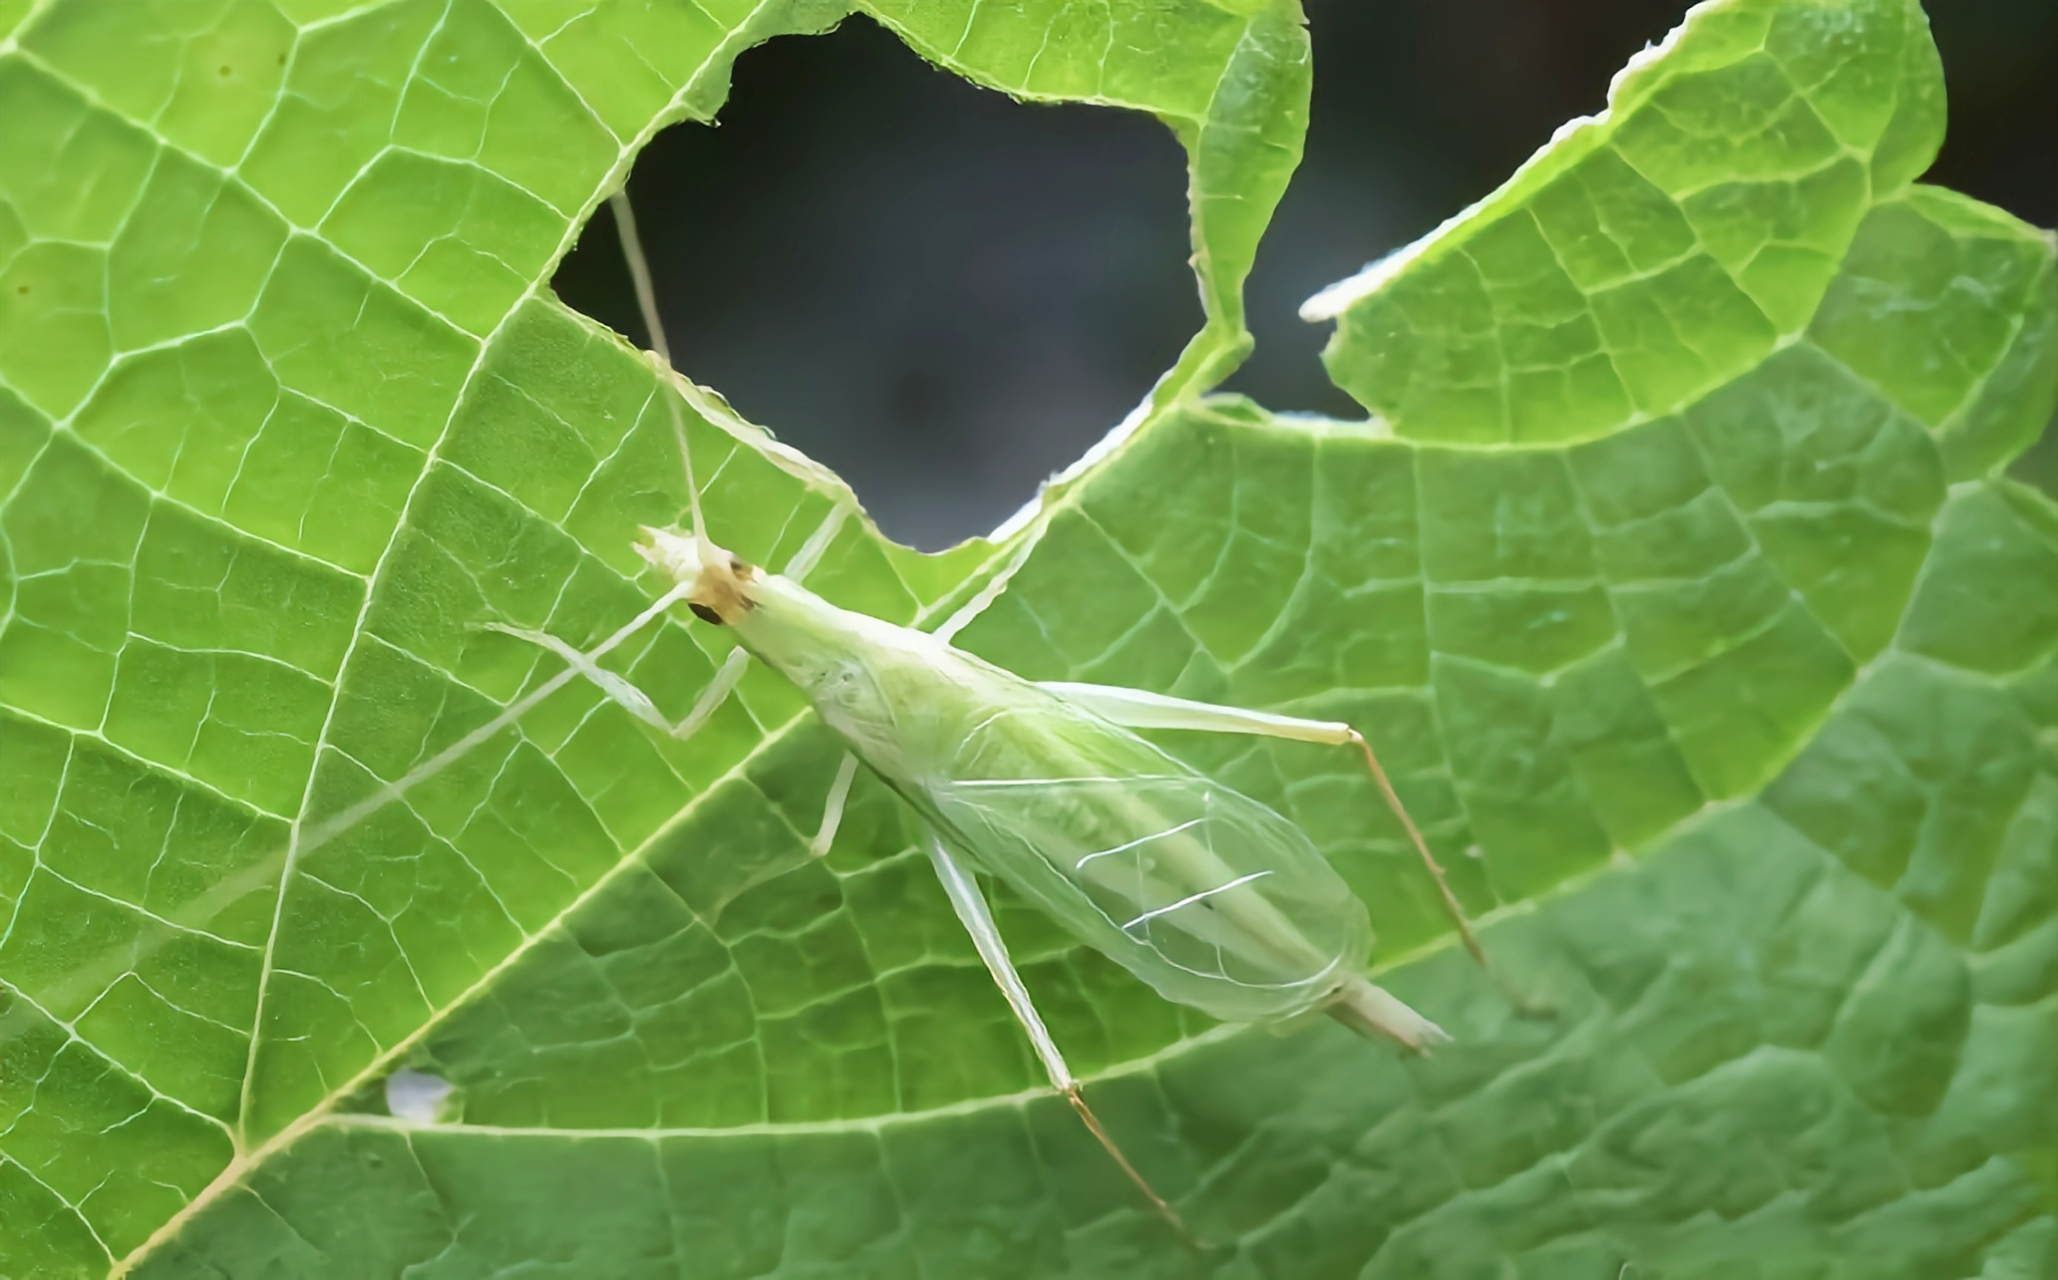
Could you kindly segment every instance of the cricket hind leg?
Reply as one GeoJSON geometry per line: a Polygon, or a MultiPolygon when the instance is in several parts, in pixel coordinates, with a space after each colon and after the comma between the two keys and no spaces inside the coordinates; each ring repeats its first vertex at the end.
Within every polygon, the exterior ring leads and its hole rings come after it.
{"type": "Polygon", "coordinates": [[[1471,920],[1457,898],[1440,863],[1401,800],[1368,740],[1352,726],[1341,722],[1316,721],[1199,702],[1142,691],[1109,686],[1048,681],[1041,686],[1116,723],[1131,728],[1184,730],[1261,736],[1358,748],[1382,797],[1403,828],[1433,882],[1465,948],[1484,969],[1489,967],[1471,920]]]}
{"type": "Polygon", "coordinates": [[[1053,1089],[1063,1096],[1090,1132],[1138,1190],[1188,1245],[1196,1244],[1181,1217],[1128,1160],[1084,1099],[1081,1084],[1069,1069],[1015,969],[990,910],[972,875],[931,831],[928,835],[928,852],[936,874],[976,950],[1031,1043],[1053,1089]]]}

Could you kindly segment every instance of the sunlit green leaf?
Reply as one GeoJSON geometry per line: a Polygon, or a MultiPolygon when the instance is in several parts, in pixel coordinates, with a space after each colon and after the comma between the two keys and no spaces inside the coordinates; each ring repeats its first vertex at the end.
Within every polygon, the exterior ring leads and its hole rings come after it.
{"type": "MultiPolygon", "coordinates": [[[[647,729],[497,622],[597,644],[653,598],[630,538],[684,505],[670,427],[648,363],[547,293],[550,269],[656,127],[714,113],[739,50],[844,17],[840,3],[58,3],[0,8],[0,1140],[0,1274],[751,1276],[2046,1275],[2058,1256],[2058,509],[1997,476],[2048,420],[2058,373],[2053,239],[1917,178],[1942,135],[1937,58],[1913,0],[1717,0],[1618,81],[1607,115],[1563,134],[1505,188],[1419,245],[1310,303],[1339,324],[1328,365],[1374,420],[1287,418],[1207,391],[1246,350],[1238,291],[1305,127],[1307,41],[1285,0],[911,0],[862,6],[928,58],[1016,95],[1153,111],[1188,150],[1207,323],[1131,433],[1061,483],[1009,540],[922,558],[850,521],[810,585],[893,621],[935,620],[1020,552],[1020,570],[961,642],[1027,676],[1113,682],[1354,722],[1370,731],[1484,929],[1498,984],[1455,950],[1427,879],[1356,766],[1320,746],[1166,741],[1302,824],[1368,903],[1385,981],[1457,1036],[1433,1061],[1404,1061],[1333,1026],[1228,1030],[1170,1006],[1003,895],[1001,920],[1041,1006],[1113,1131],[1203,1240],[1182,1249],[1053,1098],[883,788],[862,786],[829,857],[806,853],[839,750],[791,690],[763,671],[688,744],[647,729]],[[388,1116],[384,1084],[405,1069],[454,1086],[434,1124],[388,1116]]],[[[746,427],[692,423],[712,527],[728,546],[778,566],[845,497],[837,482],[746,427]]],[[[682,614],[608,657],[673,717],[691,707],[726,643],[682,614]]]]}

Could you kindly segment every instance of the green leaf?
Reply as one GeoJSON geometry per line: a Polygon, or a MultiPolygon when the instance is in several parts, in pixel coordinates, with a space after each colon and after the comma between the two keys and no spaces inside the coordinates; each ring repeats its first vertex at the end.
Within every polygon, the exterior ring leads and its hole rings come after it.
{"type": "MultiPolygon", "coordinates": [[[[1374,420],[1290,418],[1204,392],[1242,356],[1239,284],[1300,145],[1308,60],[1296,14],[1272,3],[904,3],[867,9],[931,59],[1016,94],[1153,110],[1188,147],[1207,325],[1133,427],[1057,486],[1009,542],[922,558],[849,524],[810,585],[892,621],[935,620],[1005,562],[1020,569],[961,641],[1026,676],[1117,682],[1366,726],[1474,911],[1509,997],[1453,948],[1430,885],[1359,771],[1319,746],[1166,741],[1302,824],[1372,908],[1384,980],[1458,1037],[1433,1061],[1403,1061],[1336,1028],[1222,1029],[1172,1007],[1003,896],[1001,922],[1047,1017],[1112,1130],[1205,1242],[1181,1250],[1054,1098],[938,893],[894,799],[864,785],[828,858],[805,854],[838,748],[765,672],[688,744],[654,734],[577,681],[454,753],[563,665],[487,621],[597,643],[651,599],[629,539],[682,507],[668,422],[646,363],[547,295],[549,268],[659,123],[712,115],[740,48],[841,17],[834,4],[179,4],[150,9],[73,0],[0,15],[0,832],[0,1273],[746,1275],[2036,1275],[2058,1254],[2058,510],[1998,474],[2047,421],[2058,380],[2053,239],[1953,194],[1914,185],[1942,130],[1935,52],[1911,0],[1717,0],[1618,82],[1610,107],[1432,238],[1313,304],[1340,320],[1329,367],[1374,420]],[[386,1116],[383,1083],[408,1068],[456,1087],[434,1125],[386,1116]]],[[[719,413],[691,426],[717,536],[776,566],[846,497],[836,481],[719,413]]],[[[676,717],[724,656],[720,632],[667,621],[608,658],[676,717]]]]}
{"type": "MultiPolygon", "coordinates": [[[[560,690],[509,729],[470,740],[510,701],[556,674],[539,650],[478,624],[543,626],[586,646],[644,607],[634,528],[680,516],[684,490],[653,372],[618,339],[563,309],[544,287],[552,266],[657,127],[714,114],[736,54],[766,37],[833,26],[846,9],[821,3],[489,5],[479,2],[110,5],[76,1],[8,11],[0,41],[0,653],[0,1135],[0,1274],[67,1274],[166,1258],[206,1234],[240,1178],[270,1169],[403,1062],[449,1054],[455,1015],[476,1016],[535,973],[593,974],[561,952],[587,928],[664,930],[666,956],[644,958],[680,998],[641,1067],[595,1041],[530,1100],[566,1121],[591,1098],[719,1124],[890,1113],[904,1104],[880,1057],[817,1038],[819,1015],[884,1025],[880,1002],[819,1010],[816,994],[869,992],[848,925],[798,949],[777,943],[732,898],[803,915],[838,879],[808,863],[790,830],[824,790],[829,747],[791,690],[759,677],[689,746],[653,738],[582,685],[560,690]],[[619,1094],[578,1082],[623,1067],[619,1094]]],[[[1191,150],[1197,255],[1210,318],[1163,397],[1246,348],[1238,287],[1298,152],[1307,92],[1306,41],[1291,6],[1124,5],[1094,18],[959,5],[879,5],[871,14],[967,76],[1034,98],[1091,100],[1159,113],[1191,150]]],[[[779,564],[849,495],[835,479],[730,419],[694,427],[712,521],[730,544],[779,564]]],[[[917,557],[853,522],[814,579],[839,601],[900,622],[929,613],[993,548],[917,557]]],[[[672,715],[683,713],[724,653],[721,637],[674,624],[634,638],[617,659],[672,715]]],[[[934,1087],[958,1098],[1017,1073],[1013,1047],[999,1063],[934,1087]]],[[[943,1009],[905,1051],[953,1033],[943,1009]]],[[[882,899],[866,917],[882,929],[902,914],[882,899]]]]}

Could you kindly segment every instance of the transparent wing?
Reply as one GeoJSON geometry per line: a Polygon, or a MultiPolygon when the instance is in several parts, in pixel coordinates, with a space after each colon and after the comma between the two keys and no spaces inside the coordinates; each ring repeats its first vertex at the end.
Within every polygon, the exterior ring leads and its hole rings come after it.
{"type": "Polygon", "coordinates": [[[983,868],[1014,885],[1057,920],[1171,998],[1230,1021],[1288,1017],[1320,1002],[1363,962],[1371,938],[1363,907],[1298,828],[1264,805],[1183,766],[1127,732],[1090,716],[1068,727],[1061,750],[1051,747],[1047,708],[1020,712],[1039,717],[1029,752],[1013,715],[997,717],[978,730],[1003,742],[968,740],[957,775],[930,784],[936,815],[948,838],[983,868]]]}

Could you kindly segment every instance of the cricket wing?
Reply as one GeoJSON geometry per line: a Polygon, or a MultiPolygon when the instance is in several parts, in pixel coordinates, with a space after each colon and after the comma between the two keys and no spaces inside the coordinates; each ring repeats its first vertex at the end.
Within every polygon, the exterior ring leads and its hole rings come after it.
{"type": "Polygon", "coordinates": [[[956,778],[931,785],[939,826],[976,864],[1006,881],[1066,927],[1168,997],[1232,1022],[1288,1017],[1323,1003],[1363,963],[1371,937],[1363,906],[1299,829],[1269,808],[1135,741],[1144,769],[1119,772],[1055,770],[1044,776],[956,778]]]}

